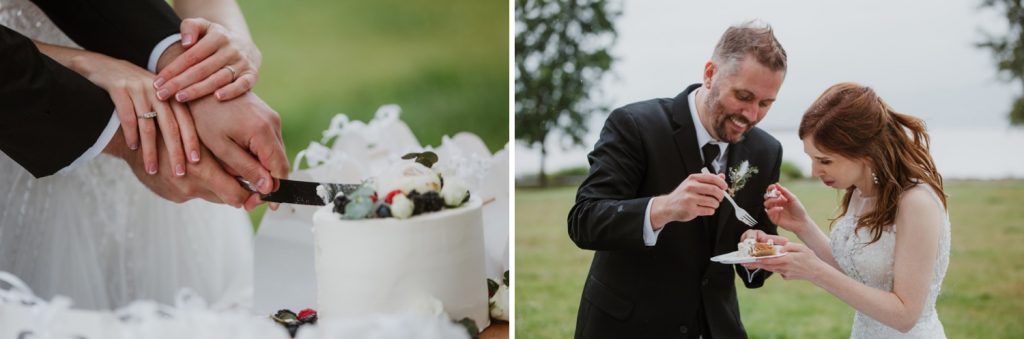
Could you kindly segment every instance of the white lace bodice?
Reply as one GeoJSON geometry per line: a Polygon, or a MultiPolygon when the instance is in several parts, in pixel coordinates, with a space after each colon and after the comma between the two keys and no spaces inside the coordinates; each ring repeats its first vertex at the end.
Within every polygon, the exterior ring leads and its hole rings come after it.
{"type": "MultiPolygon", "coordinates": [[[[872,238],[869,230],[863,229],[855,232],[857,218],[873,206],[874,199],[861,196],[860,191],[856,189],[850,201],[847,214],[837,220],[831,233],[831,246],[833,255],[843,271],[852,278],[871,287],[886,291],[892,291],[894,255],[897,234],[892,226],[885,231],[877,242],[868,244],[872,238]]],[[[945,338],[944,330],[935,310],[935,304],[948,266],[950,247],[950,225],[947,213],[943,213],[940,219],[943,221],[934,271],[926,301],[922,313],[915,326],[907,333],[902,333],[877,321],[858,311],[855,316],[850,338],[945,338]]],[[[945,211],[938,197],[928,185],[922,184],[912,188],[928,190],[941,210],[945,211]]]]}

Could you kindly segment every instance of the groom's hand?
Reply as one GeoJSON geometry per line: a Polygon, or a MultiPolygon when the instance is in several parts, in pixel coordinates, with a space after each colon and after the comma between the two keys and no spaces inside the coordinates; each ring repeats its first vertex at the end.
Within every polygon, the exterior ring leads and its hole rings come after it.
{"type": "Polygon", "coordinates": [[[223,169],[217,161],[212,161],[212,154],[204,147],[199,147],[202,157],[210,160],[196,163],[187,162],[187,176],[176,176],[170,169],[171,164],[166,147],[162,143],[162,138],[156,138],[160,170],[155,174],[148,174],[142,154],[129,150],[123,137],[123,131],[119,128],[116,134],[103,152],[124,159],[138,179],[153,192],[163,198],[177,203],[181,203],[196,198],[201,198],[210,202],[227,204],[237,208],[242,207],[250,193],[239,185],[236,180],[223,169]]]}
{"type": "Polygon", "coordinates": [[[651,223],[654,231],[660,230],[665,224],[675,221],[689,221],[699,216],[706,216],[714,214],[724,196],[727,185],[724,179],[724,175],[698,173],[689,175],[673,192],[666,195],[655,197],[651,207],[651,223]]]}
{"type": "Polygon", "coordinates": [[[229,173],[236,173],[253,183],[260,192],[265,194],[274,191],[278,184],[274,178],[286,178],[288,170],[288,163],[280,131],[280,116],[254,94],[250,92],[229,101],[218,101],[210,95],[189,103],[200,140],[223,164],[229,173]]]}

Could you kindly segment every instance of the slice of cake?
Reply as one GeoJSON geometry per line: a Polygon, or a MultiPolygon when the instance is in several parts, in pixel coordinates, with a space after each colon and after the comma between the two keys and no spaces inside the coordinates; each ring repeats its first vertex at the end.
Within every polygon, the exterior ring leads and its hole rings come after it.
{"type": "Polygon", "coordinates": [[[756,242],[755,238],[748,238],[738,244],[738,251],[742,254],[754,257],[762,257],[775,255],[781,253],[781,246],[776,246],[771,238],[765,243],[756,242]]]}
{"type": "Polygon", "coordinates": [[[384,171],[352,193],[323,192],[325,196],[334,195],[328,204],[313,213],[313,224],[318,311],[321,318],[362,316],[368,314],[423,313],[424,305],[439,301],[448,317],[454,320],[470,318],[480,330],[489,326],[488,293],[484,263],[482,199],[470,195],[464,184],[456,177],[444,177],[431,169],[430,155],[416,156],[417,162],[404,161],[384,171]]]}

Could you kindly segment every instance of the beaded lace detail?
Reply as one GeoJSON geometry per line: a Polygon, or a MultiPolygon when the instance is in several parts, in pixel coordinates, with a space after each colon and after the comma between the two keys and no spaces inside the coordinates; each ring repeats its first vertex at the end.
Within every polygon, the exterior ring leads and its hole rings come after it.
{"type": "MultiPolygon", "coordinates": [[[[831,233],[830,240],[833,255],[844,273],[854,279],[871,287],[886,291],[892,291],[894,255],[897,234],[892,226],[883,232],[879,241],[869,244],[872,238],[869,230],[865,229],[855,231],[857,219],[871,208],[874,202],[872,197],[862,197],[858,189],[851,198],[847,214],[837,220],[831,233]]],[[[907,333],[902,333],[858,311],[855,315],[851,334],[851,338],[945,338],[944,330],[935,310],[935,304],[948,266],[950,247],[950,225],[947,213],[943,212],[941,219],[943,223],[933,276],[923,311],[915,326],[907,333]]],[[[927,190],[942,210],[941,202],[929,185],[921,184],[910,190],[927,190]]]]}

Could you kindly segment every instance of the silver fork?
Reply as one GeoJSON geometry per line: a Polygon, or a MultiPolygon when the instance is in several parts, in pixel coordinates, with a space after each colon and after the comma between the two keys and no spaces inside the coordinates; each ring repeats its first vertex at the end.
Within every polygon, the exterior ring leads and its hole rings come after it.
{"type": "MultiPolygon", "coordinates": [[[[757,220],[752,217],[749,213],[742,208],[738,206],[728,193],[729,192],[725,192],[724,197],[731,203],[734,208],[736,218],[748,226],[752,227],[757,224],[757,220]]],[[[701,172],[707,174],[712,174],[707,168],[701,168],[701,172]]]]}

